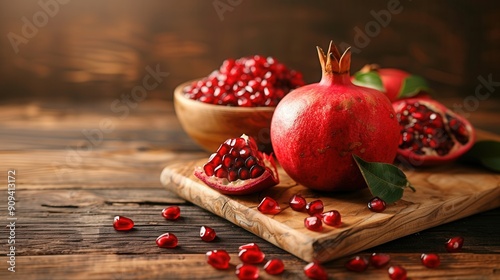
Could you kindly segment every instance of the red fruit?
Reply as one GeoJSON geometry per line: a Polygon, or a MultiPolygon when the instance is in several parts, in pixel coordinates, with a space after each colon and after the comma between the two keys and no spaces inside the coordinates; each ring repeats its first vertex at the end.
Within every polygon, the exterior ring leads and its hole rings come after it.
{"type": "Polygon", "coordinates": [[[410,164],[414,166],[425,166],[441,164],[453,161],[465,153],[473,146],[475,139],[475,131],[472,125],[465,118],[450,110],[436,100],[413,98],[398,101],[393,104],[400,127],[400,136],[398,154],[398,159],[404,163],[410,164]]]}
{"type": "Polygon", "coordinates": [[[229,59],[225,60],[219,69],[214,71],[208,76],[187,86],[184,90],[185,95],[189,98],[212,104],[221,105],[246,107],[267,106],[274,106],[291,90],[304,85],[302,74],[294,70],[290,70],[283,64],[271,57],[266,58],[258,55],[251,57],[243,57],[237,60],[229,59]]]}
{"type": "Polygon", "coordinates": [[[305,198],[303,197],[299,194],[295,194],[295,195],[291,197],[289,201],[289,205],[293,210],[298,211],[303,211],[306,207],[306,203],[307,205],[305,198]]]}
{"type": "Polygon", "coordinates": [[[200,236],[203,241],[211,242],[212,241],[216,238],[216,234],[215,230],[210,227],[206,226],[202,226],[200,229],[200,236]]]}
{"type": "Polygon", "coordinates": [[[422,254],[421,256],[421,260],[423,265],[429,268],[435,268],[439,266],[440,264],[440,259],[439,255],[435,254],[422,254]]]}
{"type": "Polygon", "coordinates": [[[311,262],[304,267],[304,272],[306,276],[310,279],[320,280],[324,280],[328,279],[328,275],[326,271],[320,264],[313,262],[311,262]]]}
{"type": "Polygon", "coordinates": [[[240,137],[226,140],[219,148],[216,153],[212,154],[207,163],[202,167],[196,167],[194,175],[211,187],[224,194],[239,195],[254,193],[273,186],[279,183],[278,173],[272,156],[266,154],[259,151],[255,140],[251,137],[244,135],[240,137]]]}
{"type": "Polygon", "coordinates": [[[321,231],[322,229],[322,222],[320,218],[316,216],[309,216],[311,217],[306,217],[304,220],[304,224],[306,228],[312,231],[321,231]]]}
{"type": "Polygon", "coordinates": [[[327,225],[335,227],[339,227],[341,224],[341,214],[336,210],[332,210],[330,211],[324,212],[321,214],[322,220],[323,223],[327,225]]]}
{"type": "Polygon", "coordinates": [[[230,257],[226,250],[213,250],[206,253],[207,263],[211,265],[213,267],[220,270],[224,270],[229,268],[229,265],[230,257]]]}
{"type": "Polygon", "coordinates": [[[271,259],[264,265],[264,269],[268,274],[275,275],[281,274],[284,270],[285,267],[283,261],[280,259],[271,259]]]}
{"type": "Polygon", "coordinates": [[[238,255],[241,261],[245,263],[256,264],[261,263],[265,260],[265,255],[262,251],[258,250],[251,250],[244,249],[240,250],[238,255]]]}
{"type": "Polygon", "coordinates": [[[134,226],[134,221],[129,218],[122,216],[115,216],[114,218],[113,225],[114,229],[118,231],[126,231],[131,230],[134,226]]]}
{"type": "Polygon", "coordinates": [[[177,220],[180,216],[180,208],[177,206],[173,206],[165,208],[162,211],[162,215],[165,219],[170,220],[177,220]]]}
{"type": "Polygon", "coordinates": [[[366,258],[359,256],[355,256],[346,263],[345,266],[348,270],[358,272],[362,272],[366,270],[368,266],[368,261],[366,258]]]}
{"type": "Polygon", "coordinates": [[[402,267],[398,265],[393,266],[389,267],[388,272],[389,278],[393,280],[406,280],[407,278],[407,274],[406,270],[402,267]]]}
{"type": "Polygon", "coordinates": [[[369,261],[371,265],[375,267],[376,268],[381,268],[385,266],[389,263],[391,259],[389,255],[381,253],[373,253],[370,257],[369,261]]]}
{"type": "Polygon", "coordinates": [[[178,243],[178,240],[176,236],[172,233],[165,233],[161,235],[156,239],[156,244],[161,248],[173,248],[177,247],[178,243]]]}
{"type": "Polygon", "coordinates": [[[314,201],[307,203],[306,208],[307,213],[311,216],[315,215],[316,214],[320,214],[323,212],[324,208],[323,202],[320,200],[314,200],[314,201]]]}
{"type": "Polygon", "coordinates": [[[368,209],[369,209],[373,212],[383,212],[386,208],[386,202],[381,199],[377,197],[373,197],[368,203],[368,209]]]}
{"type": "Polygon", "coordinates": [[[258,279],[259,277],[259,270],[256,266],[248,264],[239,264],[236,268],[235,274],[237,275],[238,279],[245,280],[251,280],[258,279]]]}
{"type": "Polygon", "coordinates": [[[255,250],[260,251],[260,247],[255,243],[249,243],[247,244],[246,244],[239,246],[239,251],[244,250],[242,249],[251,250],[255,250]]]}
{"type": "Polygon", "coordinates": [[[447,251],[451,253],[452,252],[459,252],[463,246],[464,238],[460,236],[456,236],[448,240],[445,245],[447,251]]]}
{"type": "Polygon", "coordinates": [[[264,197],[260,203],[257,208],[261,213],[266,214],[275,214],[279,213],[280,209],[279,203],[275,200],[270,197],[266,197],[268,196],[264,197]]]}
{"type": "Polygon", "coordinates": [[[399,128],[395,113],[390,102],[384,94],[372,89],[356,86],[351,83],[349,75],[351,53],[349,49],[341,56],[336,47],[331,43],[327,55],[318,47],[318,52],[323,72],[320,83],[311,84],[295,89],[283,98],[275,109],[271,123],[271,139],[276,157],[287,174],[297,182],[309,188],[322,191],[349,191],[365,188],[366,184],[360,171],[351,155],[355,154],[368,161],[392,163],[396,156],[399,134],[399,128]]]}

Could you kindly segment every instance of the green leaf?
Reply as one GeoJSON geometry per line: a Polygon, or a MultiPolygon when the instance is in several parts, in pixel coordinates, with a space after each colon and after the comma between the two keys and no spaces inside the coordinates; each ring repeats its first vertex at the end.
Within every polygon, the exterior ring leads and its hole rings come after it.
{"type": "Polygon", "coordinates": [[[384,87],[381,79],[378,73],[374,71],[363,73],[359,72],[355,73],[354,77],[353,82],[356,85],[374,89],[384,92],[385,92],[385,88],[384,87]]]}
{"type": "Polygon", "coordinates": [[[429,87],[427,81],[423,78],[419,76],[415,75],[411,75],[407,77],[404,79],[401,89],[398,95],[399,98],[407,97],[411,97],[417,95],[419,92],[424,91],[428,91],[429,87]]]}
{"type": "Polygon", "coordinates": [[[387,203],[392,203],[398,201],[402,197],[404,189],[408,187],[415,192],[415,188],[411,185],[403,171],[391,164],[374,162],[368,162],[353,154],[353,156],[365,180],[372,195],[380,198],[387,203]]]}
{"type": "Polygon", "coordinates": [[[496,172],[500,172],[500,142],[492,140],[485,140],[476,142],[472,148],[465,154],[461,157],[461,161],[472,164],[481,165],[486,168],[496,172]]]}

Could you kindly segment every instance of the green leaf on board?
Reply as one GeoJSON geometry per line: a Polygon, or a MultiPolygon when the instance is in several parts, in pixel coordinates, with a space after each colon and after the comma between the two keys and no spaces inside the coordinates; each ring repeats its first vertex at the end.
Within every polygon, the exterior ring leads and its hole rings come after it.
{"type": "Polygon", "coordinates": [[[406,98],[414,96],[418,94],[419,92],[424,91],[428,91],[429,87],[427,81],[423,78],[419,76],[415,75],[411,75],[407,77],[404,79],[401,89],[398,96],[400,98],[406,98]]]}
{"type": "Polygon", "coordinates": [[[384,92],[385,92],[385,88],[384,87],[381,79],[378,73],[374,71],[363,73],[359,72],[355,73],[354,78],[352,82],[356,85],[374,89],[384,92]]]}
{"type": "Polygon", "coordinates": [[[470,150],[462,156],[460,160],[464,162],[473,164],[480,165],[488,169],[496,172],[500,172],[500,141],[489,140],[477,141],[470,150]]]}

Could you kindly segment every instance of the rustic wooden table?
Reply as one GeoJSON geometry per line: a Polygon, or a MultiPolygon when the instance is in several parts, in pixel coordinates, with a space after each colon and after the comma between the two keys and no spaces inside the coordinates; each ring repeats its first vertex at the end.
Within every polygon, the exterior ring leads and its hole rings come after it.
{"type": "MultiPolygon", "coordinates": [[[[304,279],[303,268],[306,263],[256,236],[168,192],[160,183],[160,173],[164,166],[173,162],[207,156],[182,131],[175,117],[172,104],[166,101],[148,100],[119,112],[112,109],[109,102],[78,104],[59,102],[39,102],[9,103],[0,105],[0,157],[2,210],[0,216],[5,226],[0,228],[0,237],[2,241],[0,279],[155,279],[235,278],[233,269],[226,271],[217,271],[205,263],[205,252],[214,249],[226,249],[231,253],[233,265],[237,265],[237,246],[254,241],[271,257],[281,258],[286,263],[286,272],[281,275],[282,279],[304,279]],[[179,237],[179,247],[175,249],[160,249],[155,244],[155,238],[166,231],[174,233],[179,237]],[[116,232],[111,223],[115,214],[131,217],[136,223],[135,229],[129,232],[116,232]],[[8,170],[15,170],[15,205],[14,215],[8,215],[8,170]],[[199,228],[202,224],[215,228],[220,239],[213,243],[205,243],[198,238],[199,228]],[[177,221],[167,221],[161,217],[162,209],[170,205],[180,205],[183,217],[177,221]],[[15,249],[11,250],[9,242],[15,238],[15,249]],[[15,264],[15,273],[8,270],[15,264]],[[5,256],[14,253],[16,258],[5,256]]],[[[411,279],[433,278],[454,279],[500,279],[500,208],[492,210],[414,234],[359,253],[366,256],[375,251],[391,254],[392,263],[401,264],[406,268],[411,279]],[[424,252],[441,252],[442,265],[436,269],[427,269],[420,264],[419,255],[424,252]],[[443,244],[446,239],[460,234],[466,240],[461,253],[445,253],[443,244]]],[[[388,279],[386,269],[370,269],[363,273],[348,272],[344,267],[346,257],[325,264],[332,279],[388,279]]],[[[479,110],[470,113],[470,120],[478,127],[500,133],[498,125],[498,101],[482,102],[479,110]]],[[[280,279],[262,272],[261,279],[280,279]]]]}

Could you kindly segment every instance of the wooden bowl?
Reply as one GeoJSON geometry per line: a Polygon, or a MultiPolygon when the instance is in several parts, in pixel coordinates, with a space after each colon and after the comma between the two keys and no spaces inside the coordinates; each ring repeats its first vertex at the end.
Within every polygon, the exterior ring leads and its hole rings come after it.
{"type": "Polygon", "coordinates": [[[270,130],[270,124],[275,107],[235,107],[209,104],[187,98],[183,93],[183,89],[193,81],[190,81],[177,86],[174,92],[174,105],[176,114],[185,132],[198,144],[208,152],[215,152],[218,148],[226,139],[238,137],[244,134],[254,137],[258,144],[260,149],[267,152],[271,151],[270,130]]]}

